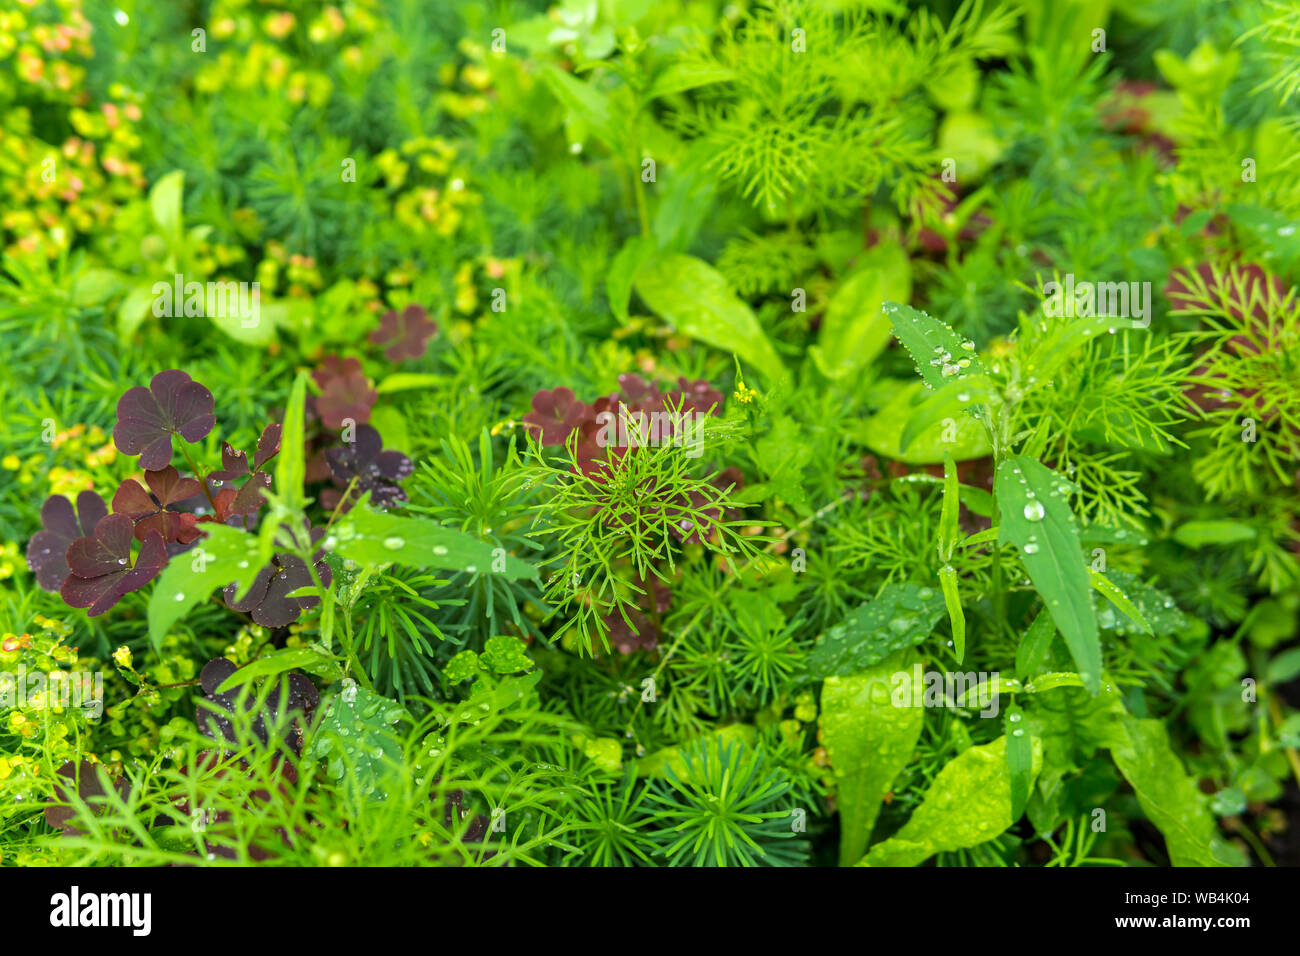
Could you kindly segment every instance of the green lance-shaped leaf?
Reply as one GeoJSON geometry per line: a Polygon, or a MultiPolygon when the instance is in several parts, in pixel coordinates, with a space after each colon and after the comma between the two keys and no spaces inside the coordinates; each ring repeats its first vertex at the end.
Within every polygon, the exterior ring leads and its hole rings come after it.
{"type": "Polygon", "coordinates": [[[770,383],[785,376],[784,366],[750,307],[734,294],[723,276],[701,259],[684,255],[669,255],[654,260],[642,266],[634,281],[634,288],[652,310],[682,334],[739,356],[741,360],[755,367],[770,383]]]}
{"type": "Polygon", "coordinates": [[[1159,720],[1134,718],[1117,707],[1117,715],[1110,732],[1108,745],[1117,767],[1133,788],[1144,814],[1163,833],[1172,865],[1177,866],[1244,866],[1240,853],[1220,837],[1214,818],[1194,779],[1187,774],[1170,744],[1167,731],[1159,720]]]}
{"type": "Polygon", "coordinates": [[[618,132],[614,123],[614,112],[609,99],[589,82],[585,82],[551,65],[544,65],[541,70],[543,79],[563,106],[586,126],[588,130],[612,150],[617,150],[619,143],[618,132]]]}
{"type": "Polygon", "coordinates": [[[973,341],[965,339],[940,320],[909,306],[887,301],[882,308],[890,321],[895,335],[911,356],[923,381],[932,388],[938,388],[956,379],[970,375],[984,375],[984,369],[976,353],[973,341]]]}
{"type": "Polygon", "coordinates": [[[325,653],[314,647],[294,647],[280,649],[237,669],[216,689],[221,694],[252,680],[273,676],[299,669],[336,679],[343,675],[337,657],[325,653]]]}
{"type": "Polygon", "coordinates": [[[1125,614],[1144,631],[1149,634],[1153,633],[1151,626],[1139,610],[1124,592],[1104,575],[1097,571],[1090,568],[1089,573],[1092,586],[1125,614]]]}
{"type": "Polygon", "coordinates": [[[1011,703],[1005,712],[1005,724],[1007,765],[1010,781],[1011,816],[1013,821],[1019,819],[1024,813],[1030,792],[1033,773],[1033,754],[1032,739],[1026,729],[1021,706],[1011,703]]]}
{"type": "Polygon", "coordinates": [[[945,473],[941,516],[939,528],[939,557],[946,562],[950,560],[957,542],[959,527],[960,487],[956,463],[950,452],[946,452],[944,457],[945,473]]]}
{"type": "Polygon", "coordinates": [[[865,253],[860,268],[843,281],[831,297],[822,320],[818,341],[809,351],[822,374],[833,381],[849,379],[870,363],[888,344],[891,324],[882,311],[884,301],[905,301],[911,294],[911,266],[903,250],[895,244],[882,244],[865,253]]]}
{"type": "Polygon", "coordinates": [[[948,612],[952,631],[954,650],[959,663],[964,660],[965,646],[965,618],[958,591],[958,576],[956,570],[950,565],[945,565],[939,572],[940,585],[948,612]]]}
{"type": "Polygon", "coordinates": [[[259,571],[272,557],[270,550],[264,551],[258,538],[239,529],[217,524],[204,524],[206,533],[190,551],[172,558],[155,585],[147,611],[150,641],[157,650],[172,625],[199,604],[207,600],[214,590],[237,582],[240,597],[245,592],[259,571]]]}
{"type": "Polygon", "coordinates": [[[895,651],[917,645],[931,633],[944,611],[944,598],[937,590],[908,583],[891,583],[886,585],[878,597],[862,605],[847,615],[842,623],[827,630],[819,639],[808,658],[809,675],[813,680],[858,673],[876,664],[895,651]]]}
{"type": "Polygon", "coordinates": [[[912,648],[894,653],[868,670],[847,676],[826,678],[822,690],[820,723],[821,737],[826,747],[836,784],[836,805],[841,821],[840,864],[847,866],[862,858],[884,797],[901,768],[910,760],[924,722],[924,708],[892,704],[892,674],[909,671],[920,658],[912,648]]]}
{"type": "Polygon", "coordinates": [[[1096,619],[1091,598],[1091,577],[1080,546],[1076,520],[1066,500],[1071,485],[1053,471],[1026,456],[1013,456],[1000,463],[995,478],[995,495],[1000,509],[999,542],[1015,544],[1024,567],[1071,652],[1079,673],[1091,693],[1096,694],[1100,686],[1101,652],[1096,619]]]}
{"type": "Polygon", "coordinates": [[[396,563],[411,566],[499,574],[511,579],[535,578],[537,573],[533,566],[465,533],[444,527],[429,519],[398,516],[362,505],[355,508],[333,526],[321,543],[326,550],[352,561],[377,564],[396,563]]]}
{"type": "Polygon", "coordinates": [[[1178,527],[1173,534],[1174,540],[1186,547],[1197,549],[1209,545],[1228,545],[1253,540],[1257,537],[1256,528],[1230,520],[1187,521],[1178,527]]]}
{"type": "MultiPolygon", "coordinates": [[[[916,866],[937,853],[972,847],[998,836],[1016,821],[1012,811],[1011,782],[1007,760],[1007,739],[1004,735],[986,745],[970,747],[951,760],[934,778],[921,803],[904,826],[895,835],[873,847],[857,865],[862,866],[916,866]]],[[[1041,742],[1036,738],[1032,741],[1031,786],[1041,766],[1041,742]]]]}
{"type": "Polygon", "coordinates": [[[1046,609],[1041,609],[1022,638],[1016,654],[1016,676],[1023,680],[1031,678],[1047,661],[1052,641],[1057,632],[1051,616],[1046,609]]]}
{"type": "Polygon", "coordinates": [[[653,257],[657,250],[657,244],[654,238],[646,236],[634,236],[626,241],[614,258],[606,275],[606,292],[611,310],[622,323],[629,319],[629,302],[634,281],[643,266],[653,257]]]}
{"type": "Polygon", "coordinates": [[[281,449],[276,460],[274,490],[285,508],[291,513],[300,512],[305,506],[304,480],[305,476],[305,413],[304,408],[307,386],[307,374],[301,371],[295,379],[286,408],[281,438],[281,449]]]}

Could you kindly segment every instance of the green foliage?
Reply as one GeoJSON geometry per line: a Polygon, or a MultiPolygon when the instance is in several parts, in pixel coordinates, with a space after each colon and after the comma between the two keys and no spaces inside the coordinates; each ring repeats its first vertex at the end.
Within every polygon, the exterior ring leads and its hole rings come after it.
{"type": "Polygon", "coordinates": [[[1300,483],[1300,134],[1293,3],[912,2],[348,2],[115,4],[38,0],[0,14],[0,672],[0,855],[6,865],[829,865],[1296,865],[1283,811],[1300,774],[1300,483]],[[142,471],[139,446],[115,430],[124,394],[172,368],[205,386],[221,427],[176,444],[175,475],[142,471]],[[94,527],[58,530],[65,503],[93,490],[131,540],[102,551],[94,527]],[[259,506],[232,512],[231,495],[271,423],[283,433],[259,506]],[[95,616],[72,606],[85,580],[124,584],[95,616]],[[657,429],[609,442],[600,417],[647,416],[657,429]],[[256,288],[256,318],[220,307],[233,282],[256,288]],[[189,499],[155,503],[143,490],[195,478],[189,499]],[[58,701],[75,674],[101,678],[89,701],[58,701]],[[18,674],[37,675],[48,693],[17,697],[18,674]],[[653,417],[693,412],[698,431],[653,417]]]}

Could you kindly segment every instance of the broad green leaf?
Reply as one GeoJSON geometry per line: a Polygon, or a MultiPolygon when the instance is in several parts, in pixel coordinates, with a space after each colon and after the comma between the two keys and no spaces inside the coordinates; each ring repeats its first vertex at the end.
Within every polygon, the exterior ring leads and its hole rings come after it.
{"type": "Polygon", "coordinates": [[[822,374],[833,380],[850,379],[874,360],[889,342],[890,324],[881,309],[885,301],[905,301],[911,295],[911,267],[906,255],[897,244],[882,244],[864,254],[861,267],[844,280],[832,296],[822,320],[818,341],[809,351],[822,374]]]}
{"type": "Polygon", "coordinates": [[[652,310],[682,334],[738,356],[744,362],[756,368],[771,384],[786,375],[783,365],[750,307],[734,294],[723,276],[701,259],[684,255],[670,255],[653,260],[645,265],[634,280],[634,288],[652,310]]]}
{"type": "Polygon", "coordinates": [[[991,454],[992,448],[987,431],[974,417],[964,411],[955,391],[946,393],[952,400],[946,415],[939,415],[934,422],[913,438],[904,450],[902,440],[904,429],[915,412],[913,401],[924,389],[922,382],[912,382],[895,389],[891,398],[876,414],[856,429],[855,437],[878,455],[910,464],[939,464],[947,452],[960,462],[991,454]]]}
{"type": "Polygon", "coordinates": [[[1071,672],[1054,672],[1040,675],[1029,681],[1024,686],[1024,692],[1031,694],[1041,693],[1063,687],[1072,687],[1083,688],[1083,682],[1077,673],[1071,672]]]}
{"type": "Polygon", "coordinates": [[[911,758],[924,721],[924,707],[896,707],[891,700],[892,674],[910,670],[920,659],[914,650],[908,649],[895,653],[867,670],[847,676],[826,678],[821,692],[820,737],[826,747],[836,785],[836,807],[841,820],[840,864],[847,866],[859,860],[864,853],[883,799],[898,773],[911,758]]]}
{"type": "Polygon", "coordinates": [[[670,64],[656,75],[646,95],[646,99],[650,100],[716,83],[729,81],[734,78],[734,73],[724,66],[704,60],[698,61],[677,61],[670,64]]]}
{"type": "Polygon", "coordinates": [[[304,406],[307,387],[307,372],[299,372],[294,381],[286,407],[281,440],[281,449],[276,459],[274,490],[291,513],[300,512],[305,506],[304,482],[305,474],[304,406]]]}
{"type": "Polygon", "coordinates": [[[1089,573],[1092,586],[1116,607],[1122,611],[1139,627],[1148,634],[1153,634],[1152,628],[1140,611],[1122,590],[1118,587],[1104,575],[1097,571],[1090,568],[1089,573]]]}
{"type": "Polygon", "coordinates": [[[337,671],[337,658],[325,654],[313,647],[294,647],[280,649],[257,659],[235,671],[218,687],[218,692],[224,692],[255,679],[273,676],[297,669],[303,669],[314,673],[324,669],[337,671]]]}
{"type": "Polygon", "coordinates": [[[101,305],[121,288],[127,277],[111,269],[101,268],[92,268],[78,271],[74,278],[70,297],[73,304],[83,308],[101,305]]]}
{"type": "Polygon", "coordinates": [[[606,275],[606,292],[611,310],[620,322],[627,322],[629,317],[629,302],[634,280],[643,266],[652,258],[658,248],[654,237],[644,236],[634,236],[626,241],[614,258],[606,275]]]}
{"type": "Polygon", "coordinates": [[[149,201],[153,217],[170,246],[174,247],[180,240],[182,233],[182,214],[184,171],[176,170],[161,177],[149,191],[149,201]]]}
{"type": "Polygon", "coordinates": [[[1050,651],[1051,643],[1056,634],[1056,630],[1052,617],[1044,607],[1036,616],[1022,638],[1016,654],[1016,675],[1023,680],[1027,680],[1040,668],[1045,665],[1050,651]]]}
{"type": "Polygon", "coordinates": [[[381,394],[385,394],[414,389],[427,389],[444,385],[447,381],[447,376],[423,373],[394,373],[387,376],[376,385],[376,391],[381,394]]]}
{"type": "Polygon", "coordinates": [[[253,298],[252,288],[230,280],[205,283],[205,313],[216,327],[234,340],[250,345],[265,345],[277,339],[277,326],[288,320],[290,305],[284,302],[271,302],[253,298]]]}
{"type": "MultiPolygon", "coordinates": [[[[1007,738],[1003,736],[986,745],[970,747],[948,762],[936,776],[921,802],[908,821],[895,835],[873,847],[857,865],[862,866],[916,866],[937,853],[972,847],[998,836],[1015,822],[1012,812],[1011,783],[1006,756],[1007,738]]],[[[1041,765],[1042,742],[1033,739],[1030,774],[1031,784],[1041,765]]]]}
{"type": "Polygon", "coordinates": [[[1108,745],[1117,767],[1132,787],[1144,814],[1164,835],[1172,866],[1244,866],[1239,852],[1220,837],[1214,818],[1193,777],[1187,774],[1170,744],[1168,734],[1161,720],[1139,719],[1122,712],[1112,724],[1108,745]]]}
{"type": "Polygon", "coordinates": [[[410,454],[413,450],[406,418],[398,408],[390,404],[382,404],[372,410],[370,424],[382,435],[384,448],[396,450],[410,454]]]}
{"type": "Polygon", "coordinates": [[[321,545],[327,550],[356,563],[386,564],[390,563],[470,572],[501,574],[510,579],[535,577],[537,572],[531,565],[469,535],[440,525],[431,519],[399,516],[360,505],[335,523],[321,545]]]}
{"type": "Polygon", "coordinates": [[[984,376],[973,375],[961,377],[927,393],[917,394],[922,400],[911,409],[899,438],[900,451],[906,452],[911,444],[920,435],[949,419],[948,428],[955,442],[958,420],[971,418],[971,413],[984,414],[979,407],[1000,402],[1000,397],[990,381],[984,376]]]}
{"type": "Polygon", "coordinates": [[[258,572],[272,557],[270,550],[263,551],[258,538],[241,530],[224,525],[210,523],[202,526],[206,533],[190,551],[172,558],[154,586],[147,612],[150,640],[156,650],[161,648],[162,642],[172,625],[199,604],[207,600],[214,590],[235,583],[239,584],[239,597],[245,592],[258,572]]]}
{"type": "Polygon", "coordinates": [[[959,663],[964,660],[965,644],[965,618],[958,591],[956,570],[950,565],[946,565],[939,570],[940,585],[950,619],[955,655],[959,663]]]}
{"type": "Polygon", "coordinates": [[[909,306],[893,302],[885,302],[883,309],[891,324],[895,335],[911,356],[922,379],[929,386],[936,389],[955,379],[971,375],[983,375],[984,371],[973,342],[964,338],[940,320],[909,306]]]}
{"type": "Polygon", "coordinates": [[[1145,533],[1130,527],[1122,527],[1118,528],[1097,524],[1088,524],[1081,527],[1080,532],[1080,539],[1085,546],[1100,545],[1118,545],[1128,547],[1143,547],[1148,544],[1149,538],[1145,533]]]}
{"type": "Polygon", "coordinates": [[[120,337],[128,340],[150,314],[154,297],[153,283],[146,283],[132,288],[123,299],[117,310],[117,325],[120,337]]]}
{"type": "Polygon", "coordinates": [[[915,646],[930,635],[944,611],[944,600],[941,592],[909,583],[888,583],[876,599],[867,602],[848,614],[843,622],[827,630],[818,640],[808,658],[809,676],[815,680],[858,673],[876,664],[895,651],[915,646]]]}
{"type": "Polygon", "coordinates": [[[803,486],[803,482],[812,453],[799,424],[787,416],[782,415],[776,419],[770,432],[754,444],[756,462],[770,487],[771,492],[788,503],[798,506],[807,505],[807,496],[803,486]]]}
{"type": "Polygon", "coordinates": [[[1266,678],[1269,683],[1276,685],[1288,683],[1300,674],[1300,648],[1294,648],[1278,655],[1269,661],[1266,670],[1266,678]]]}
{"type": "Polygon", "coordinates": [[[345,679],[339,691],[332,697],[308,748],[309,754],[325,761],[327,773],[335,781],[346,781],[355,788],[358,799],[380,802],[388,797],[380,785],[403,770],[403,739],[395,727],[407,714],[400,704],[357,685],[350,679],[345,679]]]}
{"type": "Polygon", "coordinates": [[[543,78],[562,105],[585,125],[588,130],[612,150],[618,149],[618,136],[613,121],[614,112],[608,98],[589,82],[585,82],[547,63],[541,70],[543,78]]]}
{"type": "Polygon", "coordinates": [[[1178,527],[1173,534],[1174,540],[1186,547],[1198,549],[1207,545],[1227,545],[1253,540],[1258,536],[1254,527],[1230,520],[1187,521],[1178,527]]]}
{"type": "Polygon", "coordinates": [[[1066,500],[1070,489],[1066,480],[1033,459],[1014,455],[1000,463],[995,478],[995,496],[1000,507],[999,542],[1014,545],[1029,576],[1072,653],[1078,672],[1094,695],[1100,687],[1101,652],[1096,619],[1092,603],[1089,570],[1080,547],[1076,520],[1066,500]]]}
{"type": "Polygon", "coordinates": [[[1065,363],[1076,359],[1078,351],[1086,344],[1102,334],[1115,329],[1132,327],[1133,323],[1130,319],[1105,316],[1090,316],[1076,319],[1058,318],[1054,320],[1057,324],[1050,334],[1037,344],[1021,372],[1027,383],[1033,383],[1042,388],[1052,388],[1056,371],[1065,363]]]}

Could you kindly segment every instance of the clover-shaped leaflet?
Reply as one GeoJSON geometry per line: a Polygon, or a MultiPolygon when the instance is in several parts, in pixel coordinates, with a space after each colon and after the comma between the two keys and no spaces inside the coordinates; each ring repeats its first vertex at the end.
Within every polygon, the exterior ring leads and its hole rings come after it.
{"type": "Polygon", "coordinates": [[[191,379],[189,375],[179,370],[167,370],[154,376],[148,388],[139,386],[129,389],[117,403],[118,421],[113,433],[114,444],[125,455],[140,455],[139,466],[146,471],[161,470],[170,464],[173,452],[172,439],[175,434],[189,442],[199,442],[210,432],[215,423],[213,395],[207,388],[191,379]]]}
{"type": "Polygon", "coordinates": [[[351,357],[344,359],[337,356],[326,356],[319,368],[312,373],[312,377],[321,390],[321,395],[315,399],[314,408],[327,428],[337,430],[343,428],[347,420],[360,424],[368,422],[372,408],[378,399],[378,394],[364,373],[359,360],[351,357]]]}
{"type": "MultiPolygon", "coordinates": [[[[259,571],[246,593],[240,598],[238,585],[233,583],[225,588],[223,595],[225,602],[230,609],[249,614],[257,624],[270,628],[284,627],[296,621],[303,610],[313,607],[320,601],[315,597],[289,597],[292,592],[315,583],[307,565],[296,555],[281,553],[259,571]]],[[[327,586],[332,582],[332,571],[323,558],[323,550],[315,553],[315,569],[323,584],[327,586]]],[[[314,544],[324,535],[324,528],[312,528],[311,538],[314,544]]]]}
{"type": "Polygon", "coordinates": [[[533,411],[523,416],[523,421],[534,436],[539,436],[542,444],[548,446],[563,446],[569,435],[587,419],[592,409],[578,399],[570,388],[562,386],[553,390],[540,390],[533,397],[531,402],[533,411]]]}
{"type": "Polygon", "coordinates": [[[144,587],[163,569],[167,562],[165,543],[160,533],[153,531],[146,534],[133,564],[130,558],[135,527],[133,519],[124,513],[104,517],[96,524],[93,535],[76,539],[69,547],[66,555],[70,574],[61,587],[61,596],[70,607],[87,608],[89,616],[96,616],[110,609],[126,594],[144,587]]]}
{"type": "Polygon", "coordinates": [[[437,324],[428,318],[427,310],[413,303],[401,311],[390,310],[381,317],[380,326],[370,334],[369,341],[375,345],[386,345],[384,354],[387,359],[394,362],[422,357],[425,353],[428,340],[437,332],[437,324]]]}
{"type": "Polygon", "coordinates": [[[196,479],[188,477],[182,478],[173,466],[157,471],[146,471],[145,476],[148,490],[132,477],[123,481],[113,499],[113,513],[130,516],[135,524],[134,536],[142,542],[150,532],[157,531],[166,542],[188,544],[200,535],[196,515],[173,510],[176,504],[201,494],[202,488],[196,479]]]}
{"type": "MultiPolygon", "coordinates": [[[[326,450],[325,454],[332,476],[345,487],[355,478],[357,495],[369,491],[371,503],[380,508],[391,507],[405,501],[408,496],[398,483],[413,473],[414,467],[408,456],[394,450],[384,450],[381,434],[370,425],[359,425],[353,441],[326,450]]],[[[321,494],[322,505],[332,509],[339,501],[334,495],[321,494]]]]}
{"type": "Polygon", "coordinates": [[[53,495],[45,501],[41,511],[42,529],[33,536],[27,547],[27,561],[40,587],[49,592],[57,592],[70,573],[66,557],[67,550],[76,539],[92,535],[95,527],[100,520],[108,515],[108,509],[99,494],[86,490],[78,495],[75,512],[70,500],[62,495],[53,495]]]}
{"type": "Polygon", "coordinates": [[[224,524],[232,517],[254,514],[266,502],[261,493],[272,485],[271,474],[262,470],[263,465],[280,451],[282,426],[276,423],[266,427],[260,437],[255,450],[253,467],[250,471],[246,452],[236,450],[227,442],[223,442],[222,451],[223,468],[209,474],[208,479],[214,487],[220,488],[214,499],[216,511],[211,520],[224,524]],[[239,489],[226,484],[246,475],[248,479],[239,489]]]}

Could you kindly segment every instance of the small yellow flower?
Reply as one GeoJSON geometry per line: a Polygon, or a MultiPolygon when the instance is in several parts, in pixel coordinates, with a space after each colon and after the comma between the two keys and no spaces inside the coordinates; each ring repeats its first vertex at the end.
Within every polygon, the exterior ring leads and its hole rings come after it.
{"type": "Polygon", "coordinates": [[[0,460],[0,466],[7,470],[12,471],[18,470],[21,465],[21,461],[16,455],[11,453],[0,460]]]}
{"type": "Polygon", "coordinates": [[[122,645],[114,651],[113,656],[114,660],[119,666],[127,668],[131,667],[133,659],[131,651],[126,645],[122,645]]]}
{"type": "Polygon", "coordinates": [[[750,404],[758,395],[757,391],[746,386],[743,381],[738,381],[736,390],[733,394],[734,400],[741,404],[750,404]]]}

